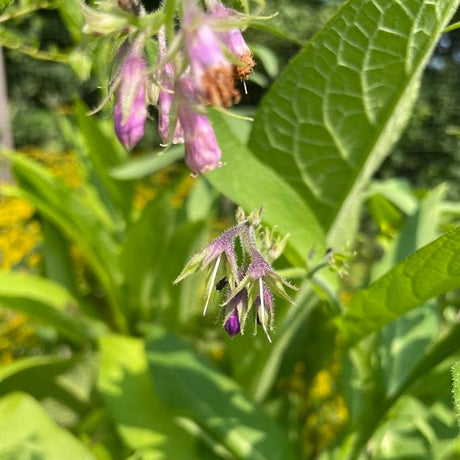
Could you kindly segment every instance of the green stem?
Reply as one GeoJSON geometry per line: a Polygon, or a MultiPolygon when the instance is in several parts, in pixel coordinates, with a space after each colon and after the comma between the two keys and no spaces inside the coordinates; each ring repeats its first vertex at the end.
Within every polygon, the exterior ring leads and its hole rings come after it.
{"type": "Polygon", "coordinates": [[[266,32],[283,40],[285,40],[302,47],[306,44],[302,40],[274,27],[272,27],[264,23],[260,22],[253,21],[250,25],[251,28],[257,29],[266,32]]]}
{"type": "Polygon", "coordinates": [[[19,43],[15,41],[10,40],[4,37],[0,37],[0,46],[10,49],[19,51],[20,52],[31,57],[39,60],[56,62],[63,63],[69,63],[69,57],[67,54],[57,51],[48,52],[41,50],[37,47],[27,45],[23,43],[19,43]]]}
{"type": "Polygon", "coordinates": [[[171,44],[173,40],[175,35],[174,26],[174,19],[176,11],[176,0],[165,0],[163,9],[164,17],[164,26],[165,24],[167,43],[171,44]]]}
{"type": "Polygon", "coordinates": [[[354,460],[358,458],[360,453],[377,428],[380,422],[388,411],[398,400],[401,396],[405,394],[416,381],[453,353],[457,351],[460,340],[460,324],[456,324],[445,337],[435,344],[430,351],[417,365],[397,389],[386,397],[374,410],[372,419],[368,418],[369,414],[366,414],[366,419],[364,424],[362,415],[356,424],[356,429],[345,443],[348,446],[343,458],[346,460],[354,460]]]}
{"type": "Polygon", "coordinates": [[[22,16],[28,15],[37,11],[41,9],[53,9],[57,8],[54,2],[47,1],[43,1],[35,4],[36,5],[31,5],[14,11],[10,13],[5,13],[0,16],[0,23],[19,18],[22,16]]]}
{"type": "Polygon", "coordinates": [[[277,375],[284,355],[295,335],[300,328],[307,320],[317,305],[319,301],[312,288],[311,283],[307,282],[302,288],[295,300],[295,306],[291,306],[284,316],[282,324],[271,348],[266,346],[254,363],[263,363],[260,371],[255,373],[256,378],[252,393],[255,401],[263,401],[272,387],[277,375]]]}
{"type": "Polygon", "coordinates": [[[460,21],[452,24],[444,29],[444,33],[446,33],[457,29],[460,28],[460,21]]]}

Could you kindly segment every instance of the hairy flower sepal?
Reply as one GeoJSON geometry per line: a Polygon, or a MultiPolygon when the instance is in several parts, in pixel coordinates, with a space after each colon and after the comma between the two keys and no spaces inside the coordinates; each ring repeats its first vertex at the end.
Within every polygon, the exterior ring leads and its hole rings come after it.
{"type": "Polygon", "coordinates": [[[226,298],[222,304],[220,315],[224,329],[231,338],[243,332],[246,322],[250,314],[255,321],[255,334],[260,325],[271,343],[270,333],[273,329],[274,317],[274,294],[292,303],[293,302],[285,288],[297,289],[280,276],[271,266],[262,254],[268,254],[280,239],[274,235],[274,231],[269,232],[261,228],[261,209],[246,216],[242,209],[238,209],[236,216],[238,224],[226,231],[193,257],[185,266],[175,283],[202,269],[208,270],[208,276],[206,285],[207,297],[203,313],[205,314],[213,292],[225,290],[226,298]],[[238,260],[235,252],[235,240],[239,240],[242,253],[238,260]],[[259,241],[262,237],[271,241],[265,241],[263,253],[259,251],[259,241]]]}
{"type": "Polygon", "coordinates": [[[191,258],[174,282],[175,285],[184,279],[200,270],[209,270],[208,276],[207,289],[208,293],[203,315],[205,314],[208,306],[212,291],[213,291],[219,270],[220,269],[226,277],[230,286],[235,285],[237,278],[237,258],[235,253],[234,244],[235,238],[241,234],[245,227],[244,223],[227,230],[191,258]]]}
{"type": "Polygon", "coordinates": [[[107,2],[98,2],[98,9],[92,8],[84,4],[81,5],[82,11],[85,21],[83,28],[83,32],[87,34],[104,35],[108,35],[121,32],[129,27],[133,19],[131,14],[128,13],[111,1],[107,2]]]}
{"type": "MultiPolygon", "coordinates": [[[[277,295],[290,303],[294,302],[286,292],[285,287],[295,290],[298,289],[289,283],[278,274],[257,250],[253,249],[251,253],[251,262],[247,270],[245,275],[232,291],[230,295],[223,305],[224,307],[230,304],[241,292],[246,291],[248,299],[247,303],[248,308],[244,315],[240,318],[241,324],[243,330],[249,313],[253,309],[255,309],[254,317],[256,323],[260,323],[269,341],[271,341],[269,330],[272,330],[273,322],[273,293],[277,295]]],[[[258,330],[256,326],[255,332],[258,330]]]]}

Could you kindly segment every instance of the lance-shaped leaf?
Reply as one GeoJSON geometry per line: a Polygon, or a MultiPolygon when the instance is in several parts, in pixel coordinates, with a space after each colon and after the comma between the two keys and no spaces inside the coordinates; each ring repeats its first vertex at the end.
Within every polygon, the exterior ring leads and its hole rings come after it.
{"type": "Polygon", "coordinates": [[[105,326],[82,315],[77,302],[63,287],[49,280],[36,276],[23,273],[4,272],[0,274],[0,305],[27,314],[40,321],[55,328],[74,342],[81,343],[93,339],[105,330],[105,326]]]}
{"type": "Polygon", "coordinates": [[[356,292],[346,306],[345,316],[339,320],[339,325],[347,341],[355,341],[376,330],[433,297],[460,287],[460,226],[415,252],[398,264],[385,275],[366,288],[356,292]]]}
{"type": "Polygon", "coordinates": [[[351,237],[357,225],[362,189],[398,139],[410,115],[424,68],[438,39],[457,7],[459,0],[349,0],[324,28],[297,56],[265,97],[257,114],[249,143],[251,149],[265,165],[269,166],[291,185],[306,202],[329,234],[329,244],[338,248],[351,237]]]}

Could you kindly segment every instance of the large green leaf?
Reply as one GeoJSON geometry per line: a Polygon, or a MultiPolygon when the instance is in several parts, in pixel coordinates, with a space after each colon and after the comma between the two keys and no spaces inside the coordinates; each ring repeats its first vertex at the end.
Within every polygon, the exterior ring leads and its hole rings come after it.
{"type": "Polygon", "coordinates": [[[147,355],[152,376],[159,395],[170,407],[187,416],[191,416],[214,442],[220,443],[237,458],[255,460],[268,459],[272,460],[292,458],[285,434],[272,420],[246,398],[238,386],[197,355],[192,349],[159,327],[149,329],[147,341],[147,355]]]}
{"type": "Polygon", "coordinates": [[[64,459],[73,460],[91,460],[95,458],[91,452],[78,440],[68,432],[55,424],[37,402],[29,395],[22,393],[12,393],[0,399],[0,431],[1,435],[0,450],[0,458],[7,460],[32,459],[60,460],[64,459]]]}
{"type": "Polygon", "coordinates": [[[98,387],[121,436],[127,446],[133,449],[142,451],[144,458],[159,459],[178,459],[193,458],[191,451],[192,445],[189,437],[176,423],[171,413],[162,403],[156,395],[149,373],[143,340],[129,337],[112,335],[101,338],[101,363],[98,381],[98,387]]]}
{"type": "Polygon", "coordinates": [[[53,282],[40,277],[23,273],[7,272],[0,272],[0,304],[5,307],[25,313],[55,328],[75,342],[80,343],[93,339],[105,329],[102,323],[96,323],[81,315],[78,304],[72,296],[61,286],[53,282]]]}
{"type": "Polygon", "coordinates": [[[314,215],[296,192],[276,173],[259,161],[249,149],[238,140],[238,136],[232,130],[235,126],[235,121],[231,124],[221,114],[214,112],[212,117],[217,137],[223,152],[224,167],[213,171],[205,176],[216,189],[249,212],[264,207],[263,219],[272,227],[277,226],[281,234],[290,234],[289,245],[296,250],[296,260],[298,264],[304,266],[308,254],[314,247],[321,256],[325,248],[325,239],[324,234],[314,215]]]}
{"type": "Polygon", "coordinates": [[[433,297],[460,287],[460,226],[428,245],[423,247],[402,261],[386,274],[366,288],[356,292],[346,306],[344,316],[338,321],[346,341],[354,341],[376,330],[433,297]]]}
{"type": "Polygon", "coordinates": [[[349,0],[328,24],[297,56],[265,97],[257,114],[251,135],[249,145],[258,158],[275,171],[306,201],[329,234],[329,244],[339,247],[352,236],[357,224],[362,189],[388,153],[405,125],[417,94],[422,72],[438,39],[457,7],[459,0],[349,0]]]}

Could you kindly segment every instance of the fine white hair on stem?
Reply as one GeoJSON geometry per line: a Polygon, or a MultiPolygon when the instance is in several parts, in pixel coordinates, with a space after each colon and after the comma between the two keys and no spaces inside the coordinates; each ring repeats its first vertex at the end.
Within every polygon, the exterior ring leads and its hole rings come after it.
{"type": "Polygon", "coordinates": [[[203,316],[205,316],[207,311],[207,309],[211,296],[214,286],[215,281],[220,263],[221,257],[221,255],[218,256],[214,269],[211,276],[207,297],[205,305],[203,312],[203,316]]]}
{"type": "Polygon", "coordinates": [[[266,328],[265,317],[264,292],[263,294],[263,283],[262,278],[259,278],[259,293],[260,299],[261,319],[262,327],[267,338],[270,343],[272,341],[268,332],[266,328]]]}

